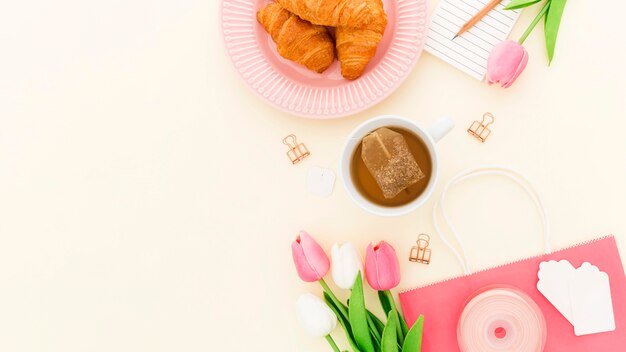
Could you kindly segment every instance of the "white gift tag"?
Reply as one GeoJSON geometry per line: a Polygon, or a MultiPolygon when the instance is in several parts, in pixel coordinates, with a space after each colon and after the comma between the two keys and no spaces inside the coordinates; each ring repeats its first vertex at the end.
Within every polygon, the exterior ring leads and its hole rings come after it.
{"type": "Polygon", "coordinates": [[[576,270],[568,260],[562,260],[558,262],[552,260],[548,262],[541,262],[538,274],[539,280],[536,287],[566,319],[574,326],[575,334],[578,336],[615,330],[615,323],[608,275],[589,263],[585,262],[576,270]]]}
{"type": "Polygon", "coordinates": [[[576,335],[578,336],[615,330],[615,323],[608,275],[589,263],[585,262],[580,267],[570,274],[569,287],[573,320],[576,335]]]}
{"type": "Polygon", "coordinates": [[[574,326],[569,288],[569,282],[571,274],[576,270],[568,260],[562,260],[558,262],[552,260],[548,262],[541,262],[538,274],[539,280],[537,284],[537,288],[564,317],[574,326]]]}
{"type": "Polygon", "coordinates": [[[307,188],[309,192],[315,195],[322,197],[327,197],[331,195],[334,187],[335,178],[336,178],[335,174],[332,170],[315,166],[309,170],[307,178],[307,188]]]}

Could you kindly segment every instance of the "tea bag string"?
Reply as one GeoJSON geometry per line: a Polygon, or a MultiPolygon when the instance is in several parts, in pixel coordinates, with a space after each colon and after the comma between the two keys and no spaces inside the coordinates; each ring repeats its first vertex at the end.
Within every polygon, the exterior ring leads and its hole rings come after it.
{"type": "Polygon", "coordinates": [[[466,180],[483,175],[498,175],[507,177],[511,179],[524,189],[531,197],[538,210],[543,226],[543,234],[545,253],[551,253],[550,242],[549,224],[546,217],[544,207],[536,191],[530,182],[520,173],[508,168],[499,166],[485,166],[467,170],[460,173],[446,184],[442,192],[433,209],[432,217],[436,232],[443,242],[453,253],[461,265],[466,275],[472,274],[472,271],[464,244],[456,229],[450,220],[445,208],[445,199],[448,192],[452,187],[466,180]],[[449,229],[460,248],[460,252],[451,244],[439,225],[439,217],[436,215],[438,210],[442,216],[442,221],[449,229]]]}

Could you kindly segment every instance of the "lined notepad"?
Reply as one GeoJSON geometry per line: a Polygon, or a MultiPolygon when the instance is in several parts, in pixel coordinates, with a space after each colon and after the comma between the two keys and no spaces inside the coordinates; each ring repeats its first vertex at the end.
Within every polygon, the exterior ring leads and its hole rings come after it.
{"type": "Polygon", "coordinates": [[[429,33],[425,46],[425,50],[475,78],[481,80],[485,77],[488,56],[492,48],[501,41],[506,40],[519,16],[521,10],[506,10],[502,9],[513,0],[504,0],[493,10],[472,28],[456,39],[452,39],[461,27],[487,4],[490,0],[440,0],[439,5],[432,16],[429,33]]]}

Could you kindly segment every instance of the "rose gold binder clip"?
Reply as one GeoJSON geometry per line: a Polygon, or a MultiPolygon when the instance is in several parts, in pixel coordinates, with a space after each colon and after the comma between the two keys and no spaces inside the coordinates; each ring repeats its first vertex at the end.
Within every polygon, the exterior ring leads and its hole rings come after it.
{"type": "Polygon", "coordinates": [[[488,112],[483,115],[482,121],[474,121],[471,125],[467,132],[474,137],[480,141],[484,143],[492,131],[487,127],[495,121],[495,117],[490,113],[488,112]]]}
{"type": "Polygon", "coordinates": [[[289,150],[286,154],[294,165],[298,163],[310,155],[310,153],[305,145],[297,142],[297,138],[293,133],[283,139],[283,143],[288,146],[289,150]]]}
{"type": "Polygon", "coordinates": [[[428,248],[430,239],[429,235],[425,234],[420,234],[417,239],[416,246],[412,247],[410,252],[409,261],[414,262],[425,264],[430,264],[431,253],[431,249],[428,248]]]}

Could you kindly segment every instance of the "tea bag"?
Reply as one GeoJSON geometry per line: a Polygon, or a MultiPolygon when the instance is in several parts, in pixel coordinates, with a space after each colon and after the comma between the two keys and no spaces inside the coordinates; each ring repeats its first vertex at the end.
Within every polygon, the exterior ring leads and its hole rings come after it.
{"type": "Polygon", "coordinates": [[[393,198],[406,188],[416,183],[425,177],[425,175],[420,168],[410,151],[407,143],[403,136],[399,133],[383,127],[376,130],[365,137],[362,142],[362,152],[361,156],[367,168],[376,181],[386,199],[393,198]]]}

